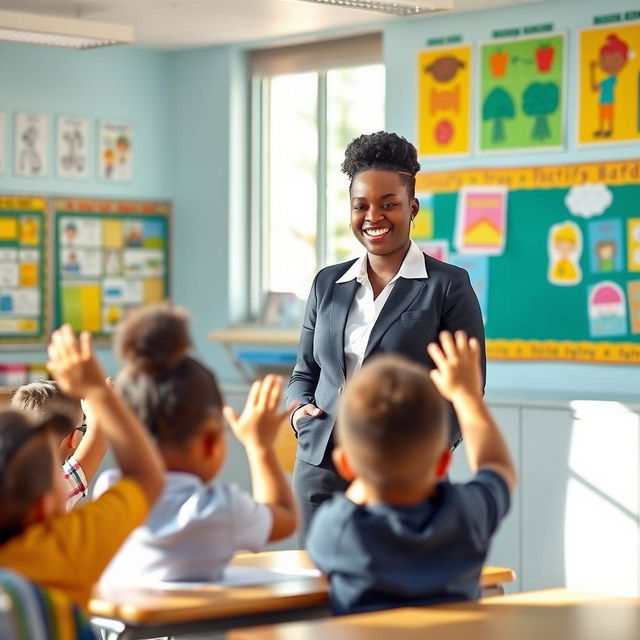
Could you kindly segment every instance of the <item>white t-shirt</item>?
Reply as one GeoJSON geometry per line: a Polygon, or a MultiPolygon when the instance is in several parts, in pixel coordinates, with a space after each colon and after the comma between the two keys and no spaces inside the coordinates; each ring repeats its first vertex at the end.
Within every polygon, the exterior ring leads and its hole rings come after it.
{"type": "MultiPolygon", "coordinates": [[[[224,569],[230,559],[238,550],[257,551],[264,549],[272,529],[272,515],[268,506],[256,502],[251,496],[234,485],[217,484],[213,482],[205,484],[195,475],[181,472],[166,472],[165,477],[165,489],[152,510],[146,523],[134,531],[114,557],[101,578],[102,583],[145,583],[165,581],[187,582],[218,581],[222,579],[224,569]]],[[[111,470],[102,474],[95,483],[94,498],[120,479],[119,471],[111,470]]]]}

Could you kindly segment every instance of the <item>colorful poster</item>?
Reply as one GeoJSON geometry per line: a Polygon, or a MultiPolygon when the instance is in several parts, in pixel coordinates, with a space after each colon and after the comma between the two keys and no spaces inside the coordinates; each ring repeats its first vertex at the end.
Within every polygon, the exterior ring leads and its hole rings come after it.
{"type": "Polygon", "coordinates": [[[613,24],[606,27],[583,29],[580,34],[579,47],[579,75],[578,144],[585,145],[640,141],[640,22],[621,24],[613,24]]]}
{"type": "Polygon", "coordinates": [[[563,148],[565,139],[565,120],[564,115],[565,93],[565,33],[552,33],[539,36],[497,41],[481,45],[481,68],[479,152],[496,152],[538,148],[543,149],[563,148]]]}
{"type": "Polygon", "coordinates": [[[59,116],[56,121],[56,174],[59,179],[86,179],[89,175],[89,134],[90,126],[88,118],[64,116],[59,116]]]}
{"type": "Polygon", "coordinates": [[[449,254],[449,244],[447,240],[430,240],[428,241],[421,241],[417,242],[418,247],[426,254],[434,258],[443,262],[447,262],[449,254]]]}
{"type": "Polygon", "coordinates": [[[548,254],[549,258],[548,275],[548,280],[551,284],[561,286],[571,286],[579,284],[582,280],[582,272],[580,264],[583,248],[583,238],[581,229],[575,222],[568,221],[551,226],[548,237],[548,254]]]}
{"type": "Polygon", "coordinates": [[[6,160],[5,162],[6,144],[6,114],[4,111],[0,111],[0,175],[4,175],[6,160]]]}
{"type": "Polygon", "coordinates": [[[133,153],[132,148],[132,125],[126,122],[106,121],[101,121],[99,125],[98,163],[99,171],[99,179],[109,182],[127,182],[132,180],[133,153]]]}
{"type": "Polygon", "coordinates": [[[470,44],[451,47],[429,49],[418,53],[418,152],[420,156],[466,155],[470,153],[471,127],[471,92],[472,48],[470,44]]]}
{"type": "Polygon", "coordinates": [[[626,303],[624,291],[619,285],[611,281],[604,281],[590,287],[588,299],[588,310],[590,333],[592,337],[607,337],[622,336],[627,334],[626,310],[626,303]]]}
{"type": "Polygon", "coordinates": [[[627,268],[629,272],[636,272],[640,271],[640,218],[631,218],[627,220],[627,260],[628,258],[627,268]]]}
{"type": "Polygon", "coordinates": [[[164,301],[168,295],[169,206],[161,203],[84,200],[57,200],[56,205],[56,296],[58,300],[56,323],[69,322],[78,330],[85,329],[100,337],[110,336],[129,309],[148,303],[164,301]]]}
{"type": "Polygon", "coordinates": [[[624,253],[622,219],[593,220],[588,224],[590,266],[592,273],[606,273],[622,271],[624,263],[624,253]]]}
{"type": "Polygon", "coordinates": [[[424,193],[415,193],[419,203],[419,210],[417,215],[414,220],[413,227],[411,235],[414,240],[428,240],[433,237],[434,225],[433,194],[426,192],[424,193]]]}
{"type": "Polygon", "coordinates": [[[500,186],[480,186],[478,187],[465,187],[459,192],[458,197],[455,237],[455,248],[461,253],[480,255],[501,255],[505,249],[507,228],[507,188],[500,186]]]}
{"type": "Polygon", "coordinates": [[[16,116],[15,129],[14,168],[16,176],[41,177],[46,176],[48,172],[49,134],[49,119],[47,115],[19,113],[16,116]]]}
{"type": "Polygon", "coordinates": [[[640,280],[632,281],[627,283],[627,290],[631,331],[634,334],[640,334],[640,280]]]}
{"type": "Polygon", "coordinates": [[[44,271],[45,234],[45,217],[46,205],[44,199],[24,197],[0,197],[0,337],[2,341],[21,342],[42,339],[45,334],[45,311],[44,286],[46,275],[44,271]]]}
{"type": "Polygon", "coordinates": [[[488,319],[487,315],[489,291],[489,262],[490,258],[486,256],[463,256],[456,254],[449,257],[449,262],[466,270],[469,276],[473,290],[474,289],[480,305],[484,323],[486,324],[488,319]]]}

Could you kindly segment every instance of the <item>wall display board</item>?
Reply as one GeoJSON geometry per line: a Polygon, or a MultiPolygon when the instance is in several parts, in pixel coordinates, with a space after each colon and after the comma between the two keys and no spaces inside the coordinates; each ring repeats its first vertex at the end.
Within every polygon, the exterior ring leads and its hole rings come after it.
{"type": "Polygon", "coordinates": [[[640,21],[626,24],[614,24],[604,27],[584,29],[579,34],[579,111],[578,144],[587,145],[640,141],[640,21]]]}
{"type": "Polygon", "coordinates": [[[0,196],[0,343],[17,343],[44,341],[46,330],[45,266],[46,262],[46,202],[43,198],[19,196],[0,196]]]}
{"type": "Polygon", "coordinates": [[[525,149],[562,149],[565,142],[565,75],[566,57],[564,33],[546,33],[535,37],[522,37],[485,43],[480,46],[479,151],[495,153],[525,149]]]}
{"type": "Polygon", "coordinates": [[[479,296],[486,324],[488,358],[515,360],[566,360],[640,364],[640,159],[626,161],[501,169],[489,168],[418,174],[417,187],[420,193],[431,193],[433,224],[432,242],[445,241],[454,251],[446,261],[466,267],[479,296]],[[461,227],[473,240],[473,252],[459,241],[461,227]],[[469,215],[469,193],[474,194],[473,217],[469,215]],[[488,249],[483,254],[476,249],[484,244],[488,249]]]}
{"type": "Polygon", "coordinates": [[[54,236],[54,270],[55,316],[56,326],[68,321],[77,331],[88,330],[97,337],[109,337],[129,309],[145,304],[166,300],[169,295],[169,272],[170,208],[169,203],[73,199],[59,199],[55,201],[54,236]]]}

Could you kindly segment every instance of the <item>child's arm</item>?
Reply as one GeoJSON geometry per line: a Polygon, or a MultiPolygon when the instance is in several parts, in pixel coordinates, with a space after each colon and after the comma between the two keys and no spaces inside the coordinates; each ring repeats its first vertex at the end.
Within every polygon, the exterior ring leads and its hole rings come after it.
{"type": "Polygon", "coordinates": [[[454,338],[449,332],[441,332],[440,337],[440,345],[433,343],[428,346],[428,351],[437,368],[431,371],[431,377],[441,395],[452,403],[458,417],[471,469],[475,472],[481,468],[489,468],[501,475],[512,492],[516,488],[517,474],[509,450],[499,429],[492,417],[482,398],[482,377],[480,367],[480,346],[476,337],[469,340],[463,331],[457,331],[454,338]]]}
{"type": "Polygon", "coordinates": [[[266,504],[272,511],[273,523],[269,541],[274,541],[286,537],[295,531],[297,524],[297,516],[293,494],[275,454],[274,443],[279,430],[289,411],[281,413],[278,410],[282,397],[282,379],[276,376],[268,375],[261,381],[254,382],[249,393],[243,412],[240,416],[230,407],[225,407],[224,414],[234,433],[246,449],[252,480],[253,496],[256,501],[266,504]]]}
{"type": "Polygon", "coordinates": [[[160,457],[149,436],[144,428],[106,381],[101,367],[94,356],[90,334],[85,332],[77,339],[70,325],[66,325],[54,332],[48,349],[49,359],[48,367],[64,392],[84,397],[90,404],[95,413],[98,428],[111,446],[123,476],[136,481],[146,495],[150,504],[156,500],[163,488],[163,466],[160,457]]]}
{"type": "MultiPolygon", "coordinates": [[[[86,478],[89,483],[95,475],[107,451],[107,442],[97,423],[96,415],[89,402],[82,400],[82,407],[85,417],[86,431],[81,440],[73,456],[82,469],[86,478]]],[[[114,385],[107,378],[107,383],[111,388],[114,385]]]]}

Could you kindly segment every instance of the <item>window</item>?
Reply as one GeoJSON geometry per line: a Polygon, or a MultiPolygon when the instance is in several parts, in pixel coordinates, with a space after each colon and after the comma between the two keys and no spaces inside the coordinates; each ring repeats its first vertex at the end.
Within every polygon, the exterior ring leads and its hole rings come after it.
{"type": "Polygon", "coordinates": [[[364,36],[347,40],[292,48],[257,52],[253,60],[252,125],[252,211],[252,312],[257,317],[268,292],[293,292],[301,300],[305,300],[316,271],[326,265],[346,260],[360,253],[360,247],[349,229],[348,179],[340,170],[346,145],[357,135],[384,129],[384,94],[385,76],[379,36],[364,36]]]}

